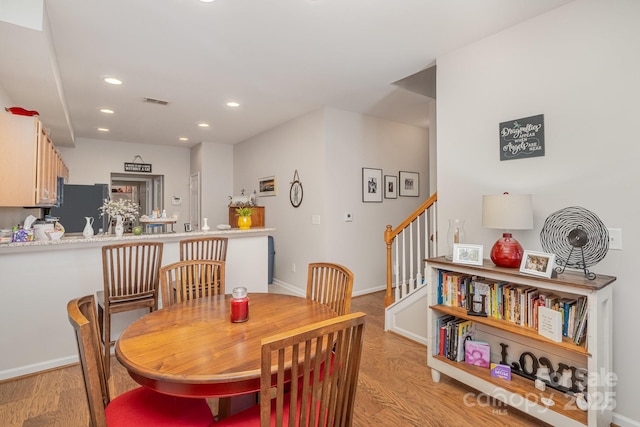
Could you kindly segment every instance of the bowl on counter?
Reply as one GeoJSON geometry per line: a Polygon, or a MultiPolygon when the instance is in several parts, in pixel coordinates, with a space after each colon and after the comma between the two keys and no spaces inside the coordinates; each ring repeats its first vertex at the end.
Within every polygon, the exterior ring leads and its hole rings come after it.
{"type": "Polygon", "coordinates": [[[59,230],[46,230],[45,232],[50,240],[54,241],[55,240],[60,240],[64,234],[64,232],[59,230]]]}

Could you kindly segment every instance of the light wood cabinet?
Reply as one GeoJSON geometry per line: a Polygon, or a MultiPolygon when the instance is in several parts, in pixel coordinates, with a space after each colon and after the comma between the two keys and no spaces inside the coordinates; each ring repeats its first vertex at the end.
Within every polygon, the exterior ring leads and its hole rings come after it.
{"type": "Polygon", "coordinates": [[[594,280],[587,280],[581,272],[565,272],[557,278],[546,278],[521,274],[517,270],[496,267],[489,261],[485,260],[482,266],[463,265],[451,262],[442,257],[427,260],[428,300],[428,345],[427,364],[432,370],[432,377],[435,382],[439,382],[441,373],[468,385],[480,392],[465,397],[465,404],[474,405],[487,404],[487,396],[500,401],[493,405],[495,411],[503,410],[507,405],[515,407],[552,425],[591,427],[609,425],[615,403],[614,387],[616,379],[612,369],[612,285],[616,277],[600,275],[594,280]],[[466,309],[443,303],[439,297],[442,292],[439,283],[444,272],[461,274],[536,289],[566,298],[576,298],[585,297],[588,316],[586,338],[586,344],[577,345],[565,337],[561,342],[556,342],[539,335],[537,330],[492,316],[482,317],[469,315],[466,309]],[[548,387],[544,392],[536,388],[533,379],[513,373],[511,381],[491,376],[489,369],[462,362],[454,362],[438,352],[440,332],[437,321],[447,315],[475,322],[477,340],[489,342],[491,347],[491,363],[501,363],[505,357],[508,365],[520,364],[524,371],[533,371],[531,377],[537,377],[536,369],[552,365],[556,367],[556,372],[572,372],[571,367],[580,366],[582,384],[586,386],[586,394],[590,407],[585,411],[581,410],[571,392],[565,393],[548,387]],[[568,362],[562,367],[559,363],[568,362]]]}
{"type": "Polygon", "coordinates": [[[57,198],[57,177],[62,176],[68,178],[68,171],[42,123],[37,117],[22,116],[5,113],[1,113],[0,118],[0,178],[4,184],[0,188],[0,206],[7,207],[26,207],[41,206],[45,207],[55,205],[57,198]]]}

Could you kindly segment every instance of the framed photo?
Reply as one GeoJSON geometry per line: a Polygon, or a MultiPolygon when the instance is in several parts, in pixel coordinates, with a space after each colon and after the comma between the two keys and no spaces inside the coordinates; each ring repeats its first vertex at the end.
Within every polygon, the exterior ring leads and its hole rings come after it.
{"type": "Polygon", "coordinates": [[[555,265],[555,254],[529,251],[525,250],[523,256],[520,267],[520,272],[533,275],[549,278],[552,276],[555,265]]]}
{"type": "Polygon", "coordinates": [[[474,265],[483,265],[483,245],[461,244],[455,243],[453,250],[453,262],[456,263],[474,265]]]}
{"type": "Polygon", "coordinates": [[[368,168],[362,168],[362,202],[382,202],[383,187],[382,176],[382,169],[368,168]]]}
{"type": "Polygon", "coordinates": [[[277,193],[277,180],[275,176],[260,178],[258,183],[259,193],[258,191],[259,196],[275,196],[277,193]]]}
{"type": "Polygon", "coordinates": [[[397,176],[385,175],[384,178],[384,198],[389,199],[397,199],[397,176]]]}
{"type": "Polygon", "coordinates": [[[419,173],[415,172],[401,171],[399,173],[399,196],[415,197],[419,197],[419,173]]]}

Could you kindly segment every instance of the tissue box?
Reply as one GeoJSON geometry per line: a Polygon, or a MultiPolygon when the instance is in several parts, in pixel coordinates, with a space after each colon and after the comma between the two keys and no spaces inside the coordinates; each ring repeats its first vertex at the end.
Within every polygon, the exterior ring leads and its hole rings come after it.
{"type": "Polygon", "coordinates": [[[30,229],[20,229],[13,231],[12,238],[12,242],[29,242],[34,240],[34,229],[32,228],[30,229]]]}

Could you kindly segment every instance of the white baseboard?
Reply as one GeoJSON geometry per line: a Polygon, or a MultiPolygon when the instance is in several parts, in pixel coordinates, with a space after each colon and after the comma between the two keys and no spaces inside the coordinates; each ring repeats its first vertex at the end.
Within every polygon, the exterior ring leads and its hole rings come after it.
{"type": "Polygon", "coordinates": [[[7,370],[0,371],[0,381],[14,378],[51,369],[80,362],[76,354],[75,356],[71,356],[62,358],[45,361],[38,363],[19,367],[7,370]]]}
{"type": "MultiPolygon", "coordinates": [[[[304,297],[306,296],[306,289],[301,289],[298,287],[280,280],[274,277],[273,282],[270,286],[270,292],[275,291],[279,293],[284,293],[304,297]]],[[[381,286],[369,288],[353,292],[351,296],[359,296],[377,292],[386,289],[386,285],[379,285],[381,286]]]]}
{"type": "Polygon", "coordinates": [[[623,416],[614,412],[612,415],[612,423],[617,425],[621,427],[640,427],[640,422],[623,416]]]}

